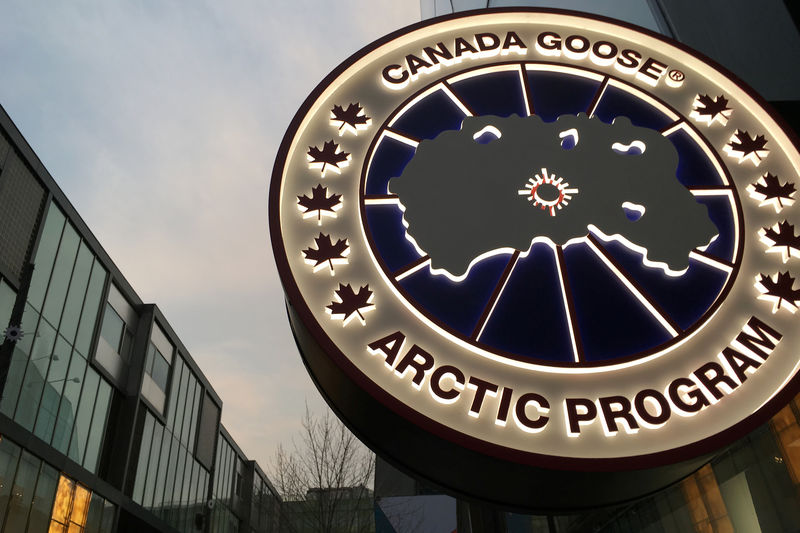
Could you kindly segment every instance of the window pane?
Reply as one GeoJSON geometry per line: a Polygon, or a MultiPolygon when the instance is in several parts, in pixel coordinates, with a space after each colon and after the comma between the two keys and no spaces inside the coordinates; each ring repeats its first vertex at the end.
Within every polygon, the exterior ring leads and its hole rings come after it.
{"type": "Polygon", "coordinates": [[[53,447],[62,453],[66,454],[71,437],[77,408],[86,370],[86,361],[77,352],[73,352],[67,377],[63,391],[62,399],[58,414],[52,443],[53,447]]]}
{"type": "Polygon", "coordinates": [[[47,382],[43,389],[42,398],[37,415],[34,433],[44,441],[50,442],[52,436],[64,386],[66,381],[71,349],[65,339],[59,335],[51,358],[47,376],[47,382]]]}
{"type": "Polygon", "coordinates": [[[95,260],[82,312],[76,340],[75,347],[84,356],[88,355],[94,330],[107,273],[97,260],[95,260]]]}
{"type": "Polygon", "coordinates": [[[39,318],[38,314],[30,305],[26,305],[22,323],[22,328],[25,333],[24,337],[16,343],[13,353],[2,398],[0,401],[0,412],[11,418],[13,417],[14,412],[19,395],[29,356],[32,346],[36,324],[39,318]]]}
{"type": "Polygon", "coordinates": [[[168,377],[169,373],[169,365],[160,353],[156,349],[156,354],[154,357],[152,372],[151,376],[155,382],[163,391],[167,390],[168,377]]]}
{"type": "Polygon", "coordinates": [[[160,458],[158,470],[158,476],[154,495],[153,506],[158,509],[161,507],[164,501],[164,489],[168,467],[170,449],[170,445],[172,441],[171,435],[165,431],[162,441],[160,453],[160,458]]]}
{"type": "Polygon", "coordinates": [[[59,328],[59,333],[65,337],[70,343],[74,342],[81,310],[82,308],[94,256],[84,242],[81,242],[74,268],[64,308],[63,318],[59,328]]]}
{"type": "Polygon", "coordinates": [[[164,505],[169,508],[176,500],[174,492],[175,490],[175,477],[177,469],[179,444],[178,440],[171,435],[169,439],[171,444],[170,452],[164,495],[164,505]]]}
{"type": "Polygon", "coordinates": [[[145,411],[145,420],[139,452],[137,470],[135,480],[133,496],[133,500],[141,505],[146,478],[146,474],[148,465],[149,453],[154,428],[155,418],[149,413],[145,411]]]}
{"type": "Polygon", "coordinates": [[[85,533],[98,533],[101,525],[102,515],[103,513],[104,499],[96,493],[93,493],[91,499],[87,516],[85,531],[85,533]]]}
{"type": "Polygon", "coordinates": [[[112,397],[112,388],[105,380],[100,379],[95,408],[89,432],[89,438],[87,443],[86,452],[83,464],[86,469],[94,473],[96,473],[101,446],[106,427],[107,415],[111,405],[112,397]]]}
{"type": "Polygon", "coordinates": [[[25,451],[23,451],[11,491],[11,501],[9,506],[5,524],[5,531],[24,531],[30,509],[36,482],[41,463],[39,459],[25,451]]]}
{"type": "Polygon", "coordinates": [[[50,519],[51,512],[58,483],[59,474],[56,470],[43,462],[39,475],[28,525],[28,532],[38,532],[47,530],[50,519]]]}
{"type": "Polygon", "coordinates": [[[5,516],[10,498],[12,483],[15,476],[21,451],[19,446],[4,437],[0,442],[0,522],[1,524],[5,516]]]}
{"type": "Polygon", "coordinates": [[[63,310],[69,283],[72,273],[80,240],[77,234],[71,225],[66,223],[61,241],[45,299],[42,313],[54,326],[59,323],[63,310]]]}
{"type": "Polygon", "coordinates": [[[112,529],[113,525],[114,517],[116,510],[116,506],[110,501],[106,500],[104,506],[103,516],[100,531],[100,533],[112,533],[112,529]]]}
{"type": "Polygon", "coordinates": [[[77,484],[76,488],[70,520],[82,527],[85,525],[86,518],[91,492],[81,485],[77,484]]]}
{"type": "Polygon", "coordinates": [[[180,438],[180,432],[182,427],[188,386],[190,373],[188,366],[187,366],[182,376],[178,393],[176,409],[176,414],[174,431],[177,437],[180,438]]]}
{"type": "Polygon", "coordinates": [[[119,352],[121,344],[121,341],[125,325],[123,321],[109,303],[106,302],[102,326],[100,334],[108,343],[113,348],[119,352]]]}
{"type": "Polygon", "coordinates": [[[158,474],[158,466],[163,434],[163,427],[160,423],[156,422],[154,427],[153,440],[150,450],[150,457],[143,501],[143,506],[147,508],[151,508],[158,474]]]}
{"type": "Polygon", "coordinates": [[[190,423],[192,418],[193,404],[197,385],[197,381],[192,374],[190,378],[189,386],[186,392],[186,404],[183,418],[184,420],[181,430],[180,440],[188,448],[192,450],[193,448],[189,446],[188,438],[190,423]]]}
{"type": "Polygon", "coordinates": [[[29,431],[33,430],[35,419],[42,393],[45,378],[48,368],[56,337],[55,329],[44,320],[40,320],[31,354],[31,358],[26,370],[14,419],[29,431]]]}
{"type": "Polygon", "coordinates": [[[181,358],[177,356],[176,360],[176,364],[172,374],[169,396],[169,401],[167,406],[168,412],[168,426],[174,433],[175,429],[175,425],[177,406],[177,402],[179,387],[182,377],[182,371],[184,371],[184,364],[181,358]]]}
{"type": "Polygon", "coordinates": [[[67,530],[65,526],[53,520],[50,524],[50,528],[47,533],[66,533],[67,530]]]}
{"type": "Polygon", "coordinates": [[[41,309],[47,287],[64,225],[65,218],[56,205],[51,202],[49,206],[47,217],[34,261],[35,265],[30,288],[28,294],[28,300],[37,310],[41,309]]]}
{"type": "Polygon", "coordinates": [[[203,390],[198,381],[195,392],[189,428],[189,434],[187,443],[190,450],[195,450],[195,435],[198,422],[198,413],[200,406],[203,390]]]}
{"type": "Polygon", "coordinates": [[[82,464],[89,433],[90,425],[96,403],[97,394],[100,378],[96,371],[89,367],[86,371],[84,384],[77,413],[73,434],[68,451],[68,456],[79,464],[82,464]]]}

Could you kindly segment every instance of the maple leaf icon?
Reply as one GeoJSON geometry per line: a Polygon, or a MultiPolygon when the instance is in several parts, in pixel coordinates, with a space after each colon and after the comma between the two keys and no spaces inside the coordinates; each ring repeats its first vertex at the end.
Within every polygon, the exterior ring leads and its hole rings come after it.
{"type": "Polygon", "coordinates": [[[800,258],[800,236],[794,235],[794,226],[785,220],[784,221],[774,225],[770,228],[763,228],[759,230],[760,240],[768,246],[767,252],[781,253],[784,264],[788,261],[790,257],[800,258]]]}
{"type": "Polygon", "coordinates": [[[347,264],[347,257],[351,251],[346,239],[338,239],[336,243],[332,242],[330,235],[325,235],[321,233],[314,240],[317,247],[316,249],[310,247],[302,251],[305,257],[305,262],[313,266],[313,271],[317,272],[327,266],[329,267],[331,276],[334,276],[334,265],[340,265],[347,264]]]}
{"type": "Polygon", "coordinates": [[[363,314],[374,309],[373,297],[374,295],[367,285],[360,287],[358,292],[355,292],[350,284],[344,285],[340,283],[338,289],[334,291],[336,299],[330,304],[326,306],[326,312],[330,314],[333,319],[341,319],[345,327],[354,317],[358,317],[362,325],[366,324],[363,314]]]}
{"type": "Polygon", "coordinates": [[[699,122],[703,122],[709,125],[715,122],[726,125],[732,113],[732,109],[727,107],[728,101],[723,95],[713,98],[706,94],[700,95],[698,94],[693,103],[693,108],[689,116],[699,122]]]}
{"type": "Polygon", "coordinates": [[[307,153],[307,157],[309,161],[309,167],[313,169],[319,169],[324,179],[327,169],[337,173],[341,173],[341,169],[349,165],[351,154],[341,150],[340,146],[332,140],[325,142],[322,149],[316,147],[310,147],[307,153]]]}
{"type": "Polygon", "coordinates": [[[746,189],[751,197],[760,202],[759,207],[766,205],[772,204],[778,213],[784,207],[794,204],[794,195],[796,191],[795,185],[792,182],[780,183],[778,177],[768,173],[761,177],[754,183],[747,186],[746,189]]]}
{"type": "Polygon", "coordinates": [[[758,298],[774,303],[772,312],[775,313],[782,308],[786,309],[793,314],[796,312],[798,304],[800,300],[800,290],[794,289],[793,287],[795,279],[787,272],[773,274],[772,277],[762,274],[756,276],[755,288],[760,292],[758,298]]]}
{"type": "Polygon", "coordinates": [[[327,195],[327,188],[319,184],[312,189],[312,197],[306,195],[298,196],[298,208],[303,214],[303,218],[309,218],[316,216],[318,220],[318,225],[321,225],[323,216],[336,218],[336,212],[342,208],[342,203],[341,199],[342,195],[336,194],[327,195]]]}
{"type": "Polygon", "coordinates": [[[730,156],[737,159],[740,164],[749,159],[756,167],[767,156],[769,151],[766,147],[767,141],[763,135],[758,135],[752,138],[747,131],[737,129],[723,149],[730,156]]]}
{"type": "Polygon", "coordinates": [[[344,132],[349,132],[355,135],[360,131],[367,129],[372,122],[371,118],[365,115],[363,107],[358,103],[350,103],[346,109],[336,104],[331,111],[330,120],[331,124],[338,128],[339,136],[342,136],[344,132]]]}

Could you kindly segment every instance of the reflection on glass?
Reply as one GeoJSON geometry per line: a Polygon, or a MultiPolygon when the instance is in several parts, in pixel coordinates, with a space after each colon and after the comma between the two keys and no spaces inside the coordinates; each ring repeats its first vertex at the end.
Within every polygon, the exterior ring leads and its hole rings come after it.
{"type": "Polygon", "coordinates": [[[66,454],[72,435],[72,431],[77,407],[87,365],[85,360],[77,352],[73,352],[60,406],[59,409],[52,443],[53,447],[62,453],[66,454]]]}
{"type": "Polygon", "coordinates": [[[43,306],[42,315],[53,324],[59,324],[64,306],[67,291],[77,252],[80,239],[77,233],[68,222],[64,230],[43,306]]]}
{"type": "Polygon", "coordinates": [[[18,446],[6,438],[0,439],[0,523],[2,523],[8,506],[13,482],[16,472],[21,450],[18,446]]]}
{"type": "Polygon", "coordinates": [[[83,465],[89,471],[96,473],[102,443],[105,432],[107,417],[111,405],[112,393],[112,388],[104,379],[100,379],[93,415],[89,431],[89,435],[83,465]]]}
{"type": "Polygon", "coordinates": [[[85,299],[75,344],[75,348],[84,356],[88,355],[94,329],[97,318],[104,285],[107,273],[100,263],[95,259],[87,292],[85,299]]]}
{"type": "Polygon", "coordinates": [[[50,364],[47,376],[47,381],[43,388],[41,403],[37,414],[34,432],[37,436],[46,442],[50,442],[52,436],[64,386],[67,379],[67,372],[72,350],[64,338],[59,335],[52,355],[49,356],[50,364]]]}
{"type": "Polygon", "coordinates": [[[93,259],[93,255],[83,241],[80,246],[70,282],[63,313],[59,329],[59,333],[65,337],[70,343],[74,342],[78,324],[80,313],[83,303],[86,290],[89,280],[93,259]]]}
{"type": "Polygon", "coordinates": [[[48,208],[48,212],[34,262],[35,266],[28,295],[28,300],[36,309],[40,310],[43,302],[64,225],[65,217],[55,204],[51,202],[48,208]]]}
{"type": "Polygon", "coordinates": [[[148,466],[149,454],[153,433],[155,420],[154,417],[145,411],[145,420],[142,435],[141,443],[139,449],[137,469],[134,485],[133,500],[141,505],[143,496],[148,466]]]}
{"type": "Polygon", "coordinates": [[[59,475],[55,469],[43,462],[37,482],[30,515],[28,523],[28,532],[37,532],[46,530],[50,519],[52,503],[57,489],[59,475]]]}
{"type": "Polygon", "coordinates": [[[89,434],[90,424],[95,407],[98,387],[100,379],[99,374],[90,367],[87,367],[76,419],[71,441],[68,450],[68,456],[79,464],[83,462],[84,453],[89,434]]]}
{"type": "Polygon", "coordinates": [[[112,533],[113,522],[116,510],[116,506],[110,501],[106,500],[104,504],[103,518],[101,524],[100,533],[112,533]]]}
{"type": "Polygon", "coordinates": [[[45,320],[41,320],[35,334],[30,362],[27,366],[19,394],[19,399],[14,417],[15,421],[30,431],[33,429],[36,413],[38,409],[44,384],[44,379],[50,363],[50,356],[53,352],[56,336],[55,329],[45,320]]]}
{"type": "Polygon", "coordinates": [[[98,533],[100,529],[104,504],[104,499],[96,493],[92,494],[86,521],[85,533],[98,533]]]}
{"type": "Polygon", "coordinates": [[[103,321],[100,334],[112,348],[119,353],[125,326],[124,322],[108,301],[105,306],[103,321]]]}

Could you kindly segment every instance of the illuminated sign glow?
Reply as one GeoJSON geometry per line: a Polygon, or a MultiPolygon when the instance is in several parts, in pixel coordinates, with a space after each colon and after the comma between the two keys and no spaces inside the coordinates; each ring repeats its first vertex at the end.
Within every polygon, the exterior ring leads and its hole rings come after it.
{"type": "MultiPolygon", "coordinates": [[[[275,166],[270,194],[270,222],[273,244],[299,345],[321,389],[365,439],[383,451],[385,434],[359,419],[361,411],[342,398],[342,381],[331,382],[313,354],[323,353],[354,387],[399,424],[407,422],[458,458],[463,448],[495,462],[518,464],[520,481],[535,469],[594,470],[658,468],[708,454],[764,422],[797,390],[800,346],[796,309],[800,304],[798,215],[794,207],[800,160],[794,141],[764,109],[759,98],[689,50],[637,28],[563,12],[498,10],[444,18],[421,24],[372,44],[342,65],[306,101],[288,131],[275,166]]],[[[434,464],[423,475],[448,486],[451,475],[434,464]]],[[[413,470],[415,458],[394,450],[386,453],[413,470]]],[[[468,494],[490,497],[478,484],[468,494]]],[[[525,500],[506,494],[507,501],[526,506],[525,500]]]]}

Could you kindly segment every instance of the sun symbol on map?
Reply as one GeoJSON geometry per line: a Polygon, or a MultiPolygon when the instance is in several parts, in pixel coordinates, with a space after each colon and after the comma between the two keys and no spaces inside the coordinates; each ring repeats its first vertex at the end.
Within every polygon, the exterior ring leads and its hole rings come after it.
{"type": "Polygon", "coordinates": [[[576,188],[569,188],[569,183],[564,181],[562,177],[557,177],[555,173],[548,173],[547,168],[541,168],[541,174],[537,174],[528,180],[524,189],[519,190],[517,194],[527,196],[528,201],[532,202],[533,206],[538,207],[543,210],[548,210],[551,216],[555,216],[557,210],[560,210],[569,203],[573,196],[580,191],[576,188]]]}

